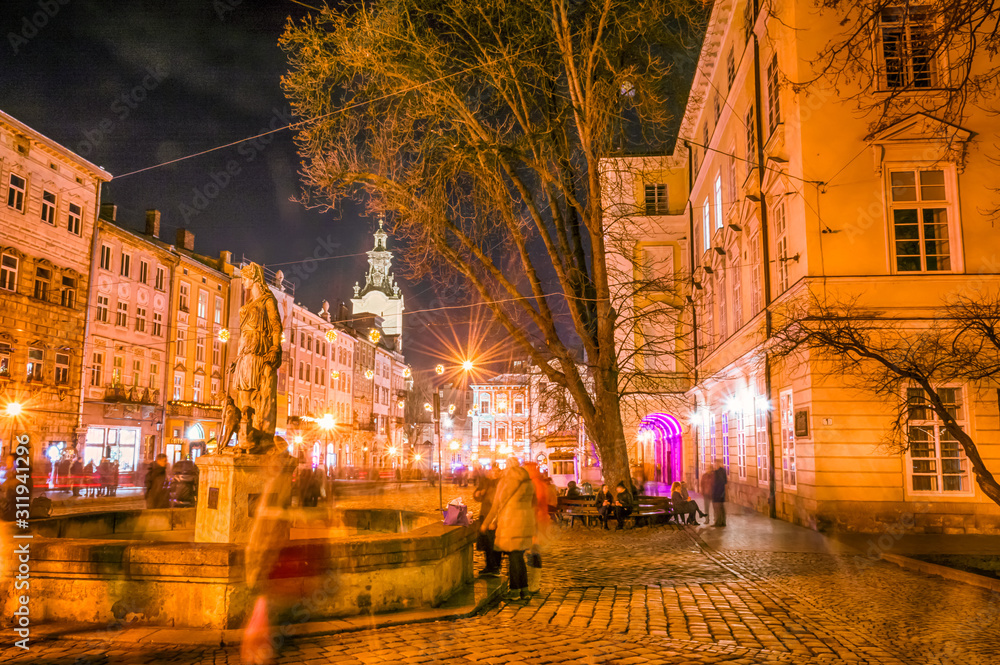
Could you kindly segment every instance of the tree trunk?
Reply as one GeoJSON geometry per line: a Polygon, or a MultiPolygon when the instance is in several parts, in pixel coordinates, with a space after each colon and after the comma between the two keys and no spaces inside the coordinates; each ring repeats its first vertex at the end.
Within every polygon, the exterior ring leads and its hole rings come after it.
{"type": "Polygon", "coordinates": [[[595,441],[601,458],[601,467],[604,482],[612,489],[621,481],[634,493],[635,489],[632,484],[627,447],[624,434],[620,406],[620,398],[616,386],[608,390],[598,378],[595,382],[595,422],[586,424],[594,434],[595,441]]]}

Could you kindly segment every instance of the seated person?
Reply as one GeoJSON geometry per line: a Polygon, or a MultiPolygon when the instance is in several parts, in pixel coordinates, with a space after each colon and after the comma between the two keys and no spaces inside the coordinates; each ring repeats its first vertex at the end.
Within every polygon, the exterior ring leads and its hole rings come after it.
{"type": "Polygon", "coordinates": [[[613,505],[614,497],[605,483],[596,496],[595,506],[598,510],[604,529],[608,529],[608,518],[613,512],[613,505]]]}
{"type": "Polygon", "coordinates": [[[702,517],[707,516],[700,509],[695,501],[689,499],[685,499],[681,481],[675,481],[671,487],[671,503],[674,515],[677,519],[678,523],[697,524],[696,514],[702,517]]]}
{"type": "Polygon", "coordinates": [[[616,488],[615,498],[613,504],[613,511],[617,522],[616,531],[624,528],[624,519],[633,512],[634,506],[634,501],[632,495],[626,488],[623,482],[619,482],[616,488]]]}
{"type": "Polygon", "coordinates": [[[575,481],[569,481],[568,486],[567,484],[566,498],[573,499],[579,498],[582,496],[580,491],[575,481]]]}

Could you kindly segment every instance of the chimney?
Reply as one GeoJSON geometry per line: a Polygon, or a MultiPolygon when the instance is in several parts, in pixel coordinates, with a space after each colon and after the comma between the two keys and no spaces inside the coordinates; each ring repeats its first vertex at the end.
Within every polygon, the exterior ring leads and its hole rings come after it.
{"type": "Polygon", "coordinates": [[[180,248],[194,252],[194,234],[186,228],[178,228],[176,234],[176,245],[180,248]]]}
{"type": "Polygon", "coordinates": [[[232,262],[232,251],[222,250],[220,253],[220,262],[224,265],[230,265],[232,262]]]}
{"type": "Polygon", "coordinates": [[[160,223],[161,215],[160,211],[154,209],[146,210],[145,227],[145,234],[157,239],[160,233],[160,223]]]}
{"type": "Polygon", "coordinates": [[[100,211],[99,215],[101,219],[104,219],[112,222],[116,222],[117,210],[117,205],[110,203],[102,203],[100,206],[100,211]]]}

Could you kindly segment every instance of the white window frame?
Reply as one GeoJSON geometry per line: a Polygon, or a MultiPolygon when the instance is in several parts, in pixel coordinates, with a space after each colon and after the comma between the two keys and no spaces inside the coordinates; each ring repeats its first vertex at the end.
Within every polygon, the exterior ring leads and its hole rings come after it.
{"type": "Polygon", "coordinates": [[[933,165],[906,163],[886,164],[884,168],[888,239],[889,243],[889,266],[892,273],[901,275],[922,274],[949,274],[962,271],[961,260],[958,206],[956,201],[957,181],[954,165],[946,164],[933,165]],[[947,219],[949,268],[941,270],[928,270],[925,235],[927,226],[923,220],[922,210],[943,209],[947,219]],[[898,265],[895,213],[898,210],[917,210],[919,233],[918,241],[920,266],[920,270],[901,270],[898,265]],[[894,201],[892,174],[913,172],[915,181],[916,201],[894,201]],[[942,171],[945,200],[924,199],[922,195],[921,173],[942,171]]]}
{"type": "Polygon", "coordinates": [[[123,251],[121,254],[120,263],[120,276],[126,278],[130,278],[131,268],[131,255],[123,251]]]}
{"type": "Polygon", "coordinates": [[[90,385],[94,387],[102,387],[104,358],[104,352],[94,352],[92,358],[90,385]]]}
{"type": "Polygon", "coordinates": [[[739,480],[746,480],[747,476],[747,423],[745,406],[741,403],[735,411],[736,423],[737,471],[739,480]]]}
{"type": "Polygon", "coordinates": [[[136,332],[144,333],[146,329],[147,309],[143,307],[137,306],[136,310],[135,327],[136,332]]]}
{"type": "Polygon", "coordinates": [[[709,438],[711,453],[712,465],[714,466],[718,458],[717,451],[717,431],[716,416],[709,412],[708,420],[709,422],[709,438]]]}
{"type": "Polygon", "coordinates": [[[768,437],[767,416],[769,408],[767,397],[757,395],[754,400],[755,418],[755,444],[757,460],[757,480],[759,486],[768,486],[770,482],[770,454],[768,437]]]}
{"type": "Polygon", "coordinates": [[[162,314],[158,312],[154,312],[152,319],[152,335],[158,337],[163,337],[162,322],[162,314]]]}
{"type": "Polygon", "coordinates": [[[914,42],[913,23],[910,19],[910,11],[924,4],[931,8],[931,2],[926,3],[914,3],[895,8],[890,4],[882,8],[883,13],[878,18],[878,35],[874,50],[878,69],[879,86],[883,90],[927,90],[939,88],[945,85],[942,81],[947,71],[947,66],[938,61],[941,56],[931,53],[928,58],[928,70],[924,85],[916,85],[920,80],[914,67],[914,42]],[[892,31],[901,33],[902,38],[899,43],[901,47],[898,57],[900,63],[898,81],[896,76],[893,77],[894,81],[890,82],[888,62],[886,56],[887,44],[884,14],[895,9],[904,10],[901,29],[892,31]]]}
{"type": "Polygon", "coordinates": [[[52,226],[56,224],[57,202],[56,194],[47,190],[43,189],[42,192],[40,217],[41,221],[52,226]]]}
{"type": "Polygon", "coordinates": [[[669,214],[669,209],[668,186],[664,183],[644,183],[644,211],[646,216],[659,216],[669,214]]]}
{"type": "Polygon", "coordinates": [[[201,321],[206,321],[208,317],[208,291],[204,289],[199,289],[197,311],[197,318],[201,321]]]}
{"type": "Polygon", "coordinates": [[[703,227],[702,231],[703,235],[703,251],[708,252],[711,247],[712,236],[711,227],[711,209],[710,199],[706,198],[703,203],[703,227]]]}
{"type": "Polygon", "coordinates": [[[794,397],[792,388],[779,392],[779,410],[781,426],[782,464],[782,486],[784,490],[795,490],[797,486],[797,455],[794,422],[794,397]]]}
{"type": "Polygon", "coordinates": [[[70,359],[68,354],[63,354],[57,353],[55,356],[55,383],[58,385],[67,385],[69,382],[70,359]]]}
{"type": "Polygon", "coordinates": [[[149,268],[149,263],[144,260],[140,260],[138,280],[144,284],[148,284],[149,268]]]}
{"type": "Polygon", "coordinates": [[[781,90],[780,81],[780,71],[777,53],[773,53],[766,66],[766,81],[767,103],[768,113],[767,117],[768,125],[768,135],[773,134],[782,121],[781,116],[781,105],[780,94],[781,90]]]}
{"type": "Polygon", "coordinates": [[[187,282],[180,282],[179,287],[179,293],[178,306],[181,311],[185,312],[189,312],[190,286],[187,282]]]}
{"type": "MultiPolygon", "coordinates": [[[[906,467],[905,491],[907,496],[922,497],[932,496],[939,497],[971,497],[975,495],[975,484],[969,461],[962,447],[958,442],[954,442],[958,453],[958,457],[942,457],[942,432],[946,432],[943,421],[939,420],[929,405],[923,407],[927,417],[918,419],[907,416],[907,434],[912,426],[932,430],[932,457],[917,457],[913,455],[913,442],[909,440],[905,455],[906,467]],[[964,490],[948,491],[943,489],[944,471],[944,460],[957,459],[963,470],[961,474],[946,474],[961,477],[964,490]],[[916,476],[933,477],[937,488],[932,490],[915,490],[913,483],[916,476]],[[918,474],[914,473],[914,466],[921,461],[932,461],[935,470],[933,476],[926,473],[918,474]]],[[[946,384],[941,386],[935,386],[935,390],[940,391],[944,389],[955,390],[959,397],[958,410],[952,414],[964,432],[969,432],[970,419],[969,407],[963,386],[946,384]]],[[[908,393],[903,394],[909,403],[910,397],[908,393]]]]}
{"type": "Polygon", "coordinates": [[[109,310],[110,300],[109,296],[101,295],[97,295],[97,304],[95,312],[95,320],[102,323],[109,323],[109,310]]]}
{"type": "Polygon", "coordinates": [[[721,432],[722,454],[723,464],[726,469],[727,473],[730,472],[730,439],[729,412],[725,411],[721,413],[721,432]]]}
{"type": "Polygon", "coordinates": [[[173,390],[172,394],[175,401],[182,400],[184,396],[185,373],[181,372],[175,372],[174,375],[173,390]]]}
{"type": "Polygon", "coordinates": [[[165,289],[165,274],[166,272],[164,267],[158,265],[156,269],[156,275],[154,284],[154,288],[159,291],[163,292],[165,289]]]}
{"type": "Polygon", "coordinates": [[[81,205],[74,203],[69,203],[67,215],[67,231],[75,235],[81,235],[83,210],[81,205]]]}
{"type": "Polygon", "coordinates": [[[4,253],[0,255],[0,289],[16,293],[18,284],[20,263],[20,258],[12,253],[4,253]],[[13,261],[13,266],[8,263],[13,261]]]}
{"type": "Polygon", "coordinates": [[[728,254],[731,274],[731,296],[732,329],[734,334],[742,327],[743,323],[742,275],[743,269],[740,258],[741,254],[740,244],[734,243],[731,247],[728,254]]]}
{"type": "Polygon", "coordinates": [[[720,257],[716,269],[716,291],[718,295],[718,317],[719,337],[720,343],[729,338],[728,315],[728,310],[729,300],[727,290],[728,286],[728,282],[726,274],[727,270],[725,257],[720,257]]]}
{"type": "Polygon", "coordinates": [[[128,303],[125,301],[118,301],[116,308],[116,326],[121,327],[128,327],[128,303]]]}
{"type": "Polygon", "coordinates": [[[789,286],[789,273],[787,209],[784,196],[779,196],[778,200],[772,205],[771,214],[772,225],[774,229],[774,246],[776,285],[778,295],[785,292],[789,286]]]}
{"type": "Polygon", "coordinates": [[[713,189],[715,215],[715,231],[722,229],[724,225],[723,212],[723,199],[722,172],[721,167],[717,172],[714,180],[713,189]]]}
{"type": "Polygon", "coordinates": [[[25,211],[25,202],[28,186],[27,177],[13,172],[9,174],[8,183],[8,191],[7,206],[23,214],[25,211]],[[19,180],[21,184],[15,184],[15,179],[19,180]]]}

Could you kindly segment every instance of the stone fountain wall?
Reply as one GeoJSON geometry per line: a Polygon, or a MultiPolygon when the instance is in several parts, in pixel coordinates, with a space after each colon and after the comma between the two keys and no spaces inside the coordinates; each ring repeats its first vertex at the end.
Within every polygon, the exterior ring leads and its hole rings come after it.
{"type": "MultiPolygon", "coordinates": [[[[92,519],[84,526],[45,527],[51,536],[68,530],[89,531],[90,538],[41,537],[41,532],[31,541],[31,609],[33,622],[59,621],[80,622],[102,626],[119,624],[217,629],[239,628],[245,623],[252,601],[244,579],[244,547],[235,544],[112,540],[95,533],[99,523],[115,525],[117,518],[92,519]]],[[[374,533],[334,540],[292,540],[282,549],[268,588],[278,620],[302,622],[437,606],[473,579],[472,549],[475,537],[472,529],[432,523],[405,533],[374,533]]],[[[379,515],[367,520],[389,529],[393,516],[379,515]]],[[[404,526],[413,519],[396,516],[394,521],[404,526]]],[[[348,520],[366,522],[364,517],[356,514],[348,520]]],[[[13,605],[5,610],[4,617],[12,616],[13,605]]],[[[176,518],[190,525],[190,518],[176,518]]]]}

